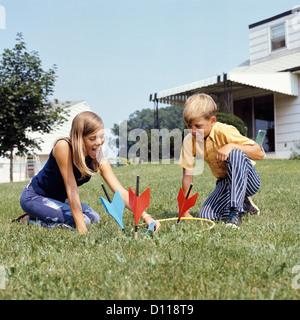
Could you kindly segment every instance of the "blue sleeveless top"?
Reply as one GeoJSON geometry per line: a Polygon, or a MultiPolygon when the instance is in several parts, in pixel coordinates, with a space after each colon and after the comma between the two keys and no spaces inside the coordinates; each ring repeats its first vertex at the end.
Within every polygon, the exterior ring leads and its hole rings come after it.
{"type": "MultiPolygon", "coordinates": [[[[48,160],[41,171],[36,175],[32,179],[31,184],[34,190],[40,195],[57,200],[63,202],[67,199],[67,194],[64,182],[57,163],[55,158],[53,155],[53,149],[52,149],[49,156],[48,160]]],[[[81,174],[77,167],[73,163],[73,168],[74,176],[78,187],[79,186],[89,181],[91,177],[90,175],[84,176],[80,181],[81,174]]],[[[94,170],[91,166],[92,159],[88,156],[86,159],[86,164],[89,169],[94,170]]],[[[65,140],[67,141],[72,151],[72,147],[69,141],[65,140]]]]}

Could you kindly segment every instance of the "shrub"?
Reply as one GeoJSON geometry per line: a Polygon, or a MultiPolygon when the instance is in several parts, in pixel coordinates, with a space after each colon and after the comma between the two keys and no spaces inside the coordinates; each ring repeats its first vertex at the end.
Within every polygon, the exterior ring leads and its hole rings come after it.
{"type": "Polygon", "coordinates": [[[246,135],[246,124],[238,117],[232,114],[228,114],[217,112],[216,117],[217,115],[217,121],[230,125],[232,125],[237,128],[242,135],[246,135]]]}
{"type": "Polygon", "coordinates": [[[294,142],[295,148],[296,149],[292,148],[291,147],[292,154],[291,152],[290,157],[289,159],[292,160],[300,160],[300,156],[299,151],[296,150],[300,150],[300,142],[294,142]]]}

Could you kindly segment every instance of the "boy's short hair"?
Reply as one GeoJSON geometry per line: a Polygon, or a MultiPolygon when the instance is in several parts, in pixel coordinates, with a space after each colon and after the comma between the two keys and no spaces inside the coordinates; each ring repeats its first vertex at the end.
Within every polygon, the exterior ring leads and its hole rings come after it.
{"type": "Polygon", "coordinates": [[[188,124],[194,121],[195,120],[203,117],[207,120],[211,118],[212,116],[216,116],[216,111],[217,107],[216,104],[212,98],[209,95],[202,93],[200,94],[195,94],[188,98],[186,102],[185,102],[183,114],[184,121],[188,124]]]}

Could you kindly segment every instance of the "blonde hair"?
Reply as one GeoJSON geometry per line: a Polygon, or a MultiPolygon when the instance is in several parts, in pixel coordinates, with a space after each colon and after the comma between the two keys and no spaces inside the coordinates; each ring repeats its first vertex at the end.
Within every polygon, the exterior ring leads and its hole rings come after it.
{"type": "Polygon", "coordinates": [[[185,102],[183,114],[184,121],[188,124],[189,124],[195,120],[203,117],[203,118],[207,120],[211,118],[212,116],[216,116],[216,111],[217,107],[215,102],[214,101],[209,95],[202,93],[200,94],[195,94],[188,98],[186,102],[185,102]]]}
{"type": "Polygon", "coordinates": [[[72,121],[72,125],[70,133],[70,139],[73,150],[73,164],[77,167],[81,174],[81,179],[87,175],[91,175],[95,172],[99,171],[99,164],[97,159],[92,159],[91,166],[93,171],[87,167],[85,160],[85,146],[84,142],[83,137],[103,128],[103,122],[101,118],[94,113],[89,111],[78,113],[72,121]]]}

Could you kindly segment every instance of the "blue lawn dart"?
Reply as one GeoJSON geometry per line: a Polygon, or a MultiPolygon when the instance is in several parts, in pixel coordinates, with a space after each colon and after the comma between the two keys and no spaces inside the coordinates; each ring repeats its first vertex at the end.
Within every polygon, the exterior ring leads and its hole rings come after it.
{"type": "MultiPolygon", "coordinates": [[[[113,200],[112,202],[110,198],[103,183],[101,185],[107,198],[107,200],[101,196],[100,199],[105,208],[106,212],[114,218],[121,228],[124,233],[125,233],[124,227],[123,224],[123,213],[125,206],[125,204],[118,190],[116,190],[113,200]]],[[[150,231],[154,232],[155,222],[152,222],[149,226],[147,231],[146,233],[147,235],[150,231]]]]}
{"type": "Polygon", "coordinates": [[[108,200],[107,200],[102,197],[100,197],[100,199],[105,208],[106,212],[112,216],[114,218],[121,228],[123,232],[125,232],[123,224],[123,213],[125,206],[125,204],[118,190],[116,190],[113,200],[112,202],[103,184],[101,184],[102,187],[105,193],[108,200]]]}
{"type": "Polygon", "coordinates": [[[154,232],[154,229],[156,222],[151,222],[146,232],[147,235],[149,232],[150,231],[154,232]]]}

